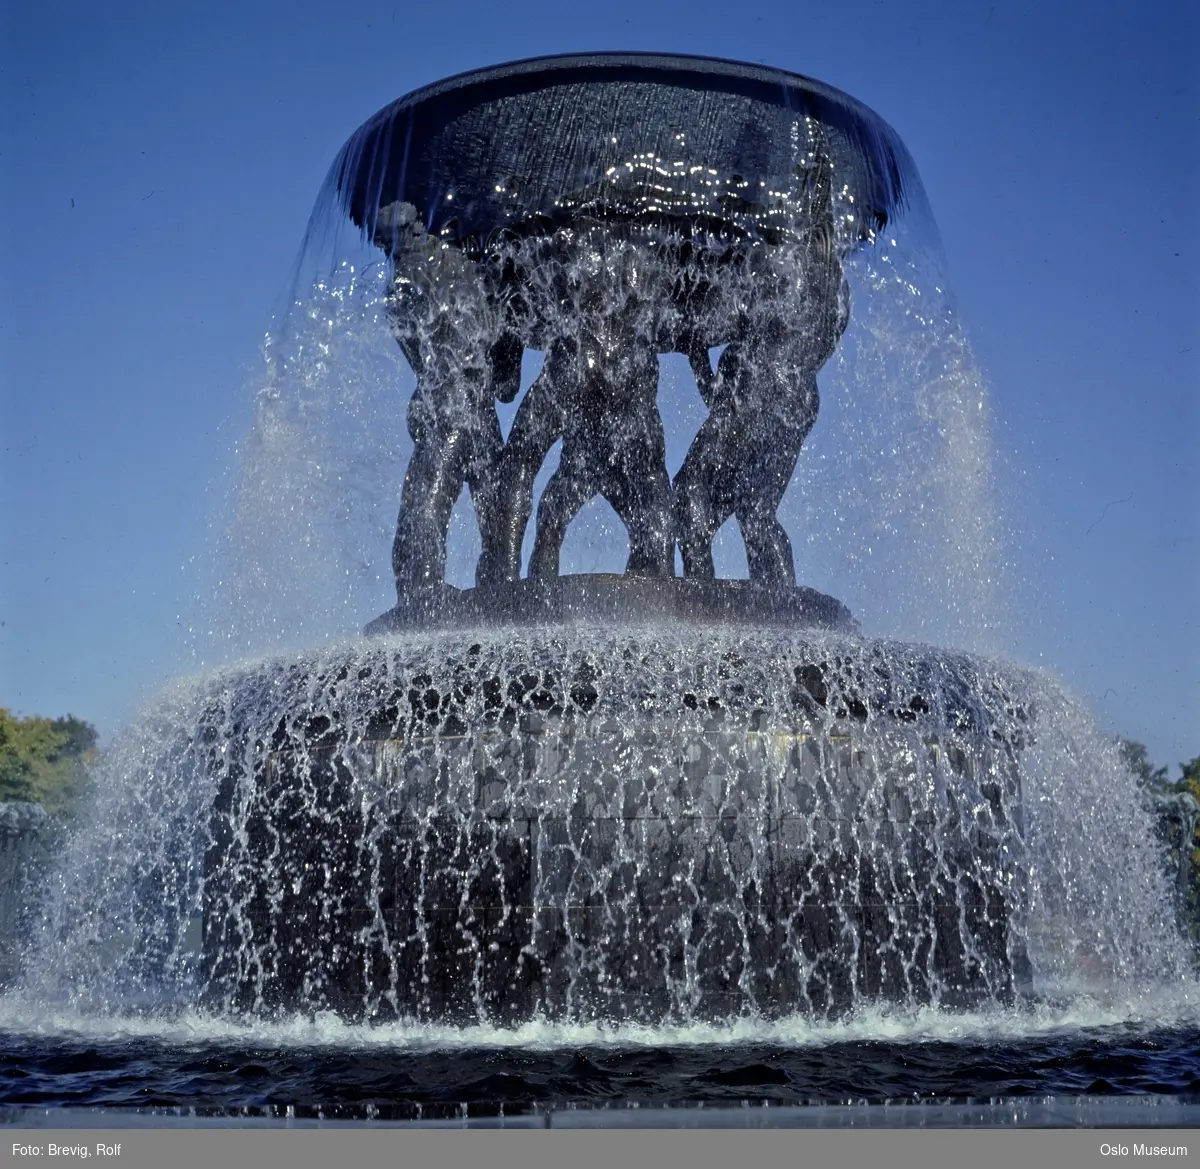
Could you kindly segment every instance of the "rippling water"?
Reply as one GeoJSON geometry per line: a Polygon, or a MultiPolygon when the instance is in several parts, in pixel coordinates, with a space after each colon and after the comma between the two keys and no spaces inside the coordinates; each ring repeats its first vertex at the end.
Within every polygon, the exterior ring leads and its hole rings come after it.
{"type": "Polygon", "coordinates": [[[967,1016],[924,1012],[901,1017],[878,1013],[819,1028],[800,1020],[719,1028],[653,1029],[532,1025],[513,1031],[411,1027],[351,1028],[329,1018],[244,1027],[187,1015],[171,1022],[26,1016],[10,1003],[0,1014],[0,1104],[17,1110],[79,1108],[162,1111],[196,1116],[391,1120],[495,1118],[578,1108],[658,1108],[991,1100],[1056,1096],[1167,1096],[1200,1105],[1200,1014],[1193,1004],[1174,1003],[1170,1022],[1092,1004],[967,1016]]]}

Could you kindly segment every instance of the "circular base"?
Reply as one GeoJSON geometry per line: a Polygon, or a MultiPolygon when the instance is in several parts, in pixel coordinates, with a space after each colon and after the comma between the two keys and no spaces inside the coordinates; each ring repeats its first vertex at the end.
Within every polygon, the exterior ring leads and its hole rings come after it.
{"type": "Polygon", "coordinates": [[[514,1025],[537,1018],[645,1022],[841,1015],[874,1000],[962,1007],[1008,1000],[1029,981],[1023,946],[1019,753],[1028,722],[1020,674],[981,660],[830,631],[597,621],[572,627],[424,632],[370,640],[224,675],[193,738],[208,755],[213,798],[205,857],[199,981],[203,1002],[223,1014],[332,1010],[346,1017],[514,1025]]]}
{"type": "Polygon", "coordinates": [[[430,628],[462,628],[466,625],[494,626],[676,620],[697,624],[747,625],[794,628],[815,628],[858,633],[859,625],[841,601],[807,587],[770,588],[745,580],[630,577],[618,574],[576,574],[544,582],[525,579],[490,588],[461,590],[451,586],[411,596],[367,625],[363,633],[370,635],[430,628]]]}

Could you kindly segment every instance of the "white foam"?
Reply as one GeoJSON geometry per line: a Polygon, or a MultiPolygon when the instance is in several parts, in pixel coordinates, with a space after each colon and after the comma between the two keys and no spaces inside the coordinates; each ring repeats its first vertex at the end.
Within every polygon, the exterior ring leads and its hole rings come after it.
{"type": "Polygon", "coordinates": [[[766,1045],[793,1048],[819,1048],[837,1044],[875,1042],[906,1044],[941,1042],[994,1045],[1053,1036],[1072,1037],[1107,1028],[1133,1028],[1142,1032],[1200,1026],[1200,986],[1187,982],[1175,988],[1134,996],[1117,993],[1081,995],[1064,1001],[1027,1004],[1005,1009],[955,1013],[929,1008],[902,1010],[874,1006],[837,1021],[819,1022],[799,1016],[770,1020],[747,1018],[719,1024],[656,1025],[533,1021],[512,1028],[478,1025],[460,1027],[411,1022],[351,1025],[332,1013],[270,1021],[237,1021],[188,1010],[168,1015],[124,1016],[84,1013],[69,1007],[40,1004],[13,994],[0,998],[0,1030],[10,1035],[99,1042],[148,1041],[184,1046],[209,1043],[277,1048],[388,1049],[411,1052],[486,1049],[559,1050],[585,1048],[724,1048],[766,1045]]]}

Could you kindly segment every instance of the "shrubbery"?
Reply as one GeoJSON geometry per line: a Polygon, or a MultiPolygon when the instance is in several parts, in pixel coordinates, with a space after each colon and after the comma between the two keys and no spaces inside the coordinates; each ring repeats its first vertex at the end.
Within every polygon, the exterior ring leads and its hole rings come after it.
{"type": "Polygon", "coordinates": [[[70,812],[85,794],[88,782],[88,765],[96,752],[97,732],[93,726],[70,715],[64,718],[18,717],[0,706],[0,802],[29,801],[41,804],[52,815],[61,816],[70,812]]]}
{"type": "Polygon", "coordinates": [[[1169,779],[1169,769],[1164,766],[1155,768],[1149,761],[1147,749],[1140,743],[1124,740],[1119,744],[1125,762],[1140,784],[1157,818],[1159,834],[1166,847],[1173,874],[1176,878],[1182,923],[1196,943],[1200,946],[1200,756],[1179,764],[1180,774],[1176,780],[1169,779]]]}

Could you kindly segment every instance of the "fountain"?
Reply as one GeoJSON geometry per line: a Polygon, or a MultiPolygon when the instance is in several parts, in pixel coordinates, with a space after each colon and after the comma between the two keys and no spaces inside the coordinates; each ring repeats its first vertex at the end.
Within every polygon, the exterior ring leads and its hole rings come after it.
{"type": "MultiPolygon", "coordinates": [[[[233,1017],[334,1012],[343,1018],[513,1025],[533,1019],[644,1022],[843,1016],[874,1003],[961,1008],[1009,1004],[1086,963],[1115,977],[1185,967],[1168,921],[1138,916],[1162,894],[1145,821],[1130,788],[1095,798],[1117,764],[1078,753],[1085,719],[1047,679],[977,655],[866,635],[843,603],[799,583],[780,507],[818,416],[817,374],[837,357],[860,313],[846,271],[878,250],[921,194],[914,166],[894,131],[862,104],[816,81],[774,69],[687,57],[601,54],[529,61],[454,77],[404,97],[363,124],[335,161],[321,206],[348,220],[376,255],[373,321],[416,376],[406,416],[411,445],[391,556],[397,603],[352,641],[246,663],[180,686],[124,745],[123,775],[99,810],[125,844],[82,834],[68,865],[71,886],[104,890],[86,922],[57,926],[63,976],[91,1002],[184,1001],[233,1017]],[[624,573],[562,572],[568,525],[597,496],[611,505],[628,538],[624,573]],[[708,412],[672,477],[658,398],[661,354],[682,354],[708,412]],[[452,513],[465,488],[480,531],[473,587],[446,583],[452,513]],[[747,580],[717,578],[713,540],[732,517],[745,545],[747,580]],[[504,435],[495,405],[517,400],[529,351],[546,355],[504,435]],[[1070,801],[1086,806],[1109,851],[1093,849],[1076,829],[1070,801]],[[535,481],[560,453],[534,513],[535,481]],[[524,577],[522,547],[532,515],[535,534],[524,577]],[[1124,880],[1132,903],[1109,895],[1124,880]]],[[[940,434],[969,435],[969,423],[924,404],[940,434]]],[[[315,346],[325,370],[337,328],[315,346]]]]}
{"type": "Polygon", "coordinates": [[[1028,715],[1004,683],[963,658],[864,639],[841,603],[796,585],[790,541],[776,513],[818,409],[816,374],[834,352],[851,312],[842,261],[899,213],[913,169],[893,132],[856,102],[806,79],[722,61],[607,55],[534,61],[459,77],[412,94],[377,114],[352,137],[333,168],[342,207],[393,266],[387,320],[418,381],[407,414],[413,444],[392,552],[398,604],[366,629],[379,637],[337,658],[249,672],[204,723],[223,753],[205,765],[219,779],[204,864],[202,994],[222,1010],[331,1009],[345,1015],[515,1022],[539,1016],[638,1020],[841,1012],[874,997],[956,1004],[1009,1000],[1028,975],[1019,933],[1020,788],[1016,760],[1028,715]],[[624,575],[559,575],[566,526],[595,495],[608,500],[629,533],[624,575]],[[656,396],[660,352],[685,354],[710,411],[672,483],[656,396]],[[467,485],[483,539],[473,589],[444,583],[451,506],[467,485]],[[732,515],[746,544],[748,582],[715,579],[712,539],[732,515]],[[559,439],[562,456],[541,497],[527,578],[519,574],[535,476],[559,439]],[[515,398],[525,348],[546,353],[504,440],[493,403],[515,398]]]}

